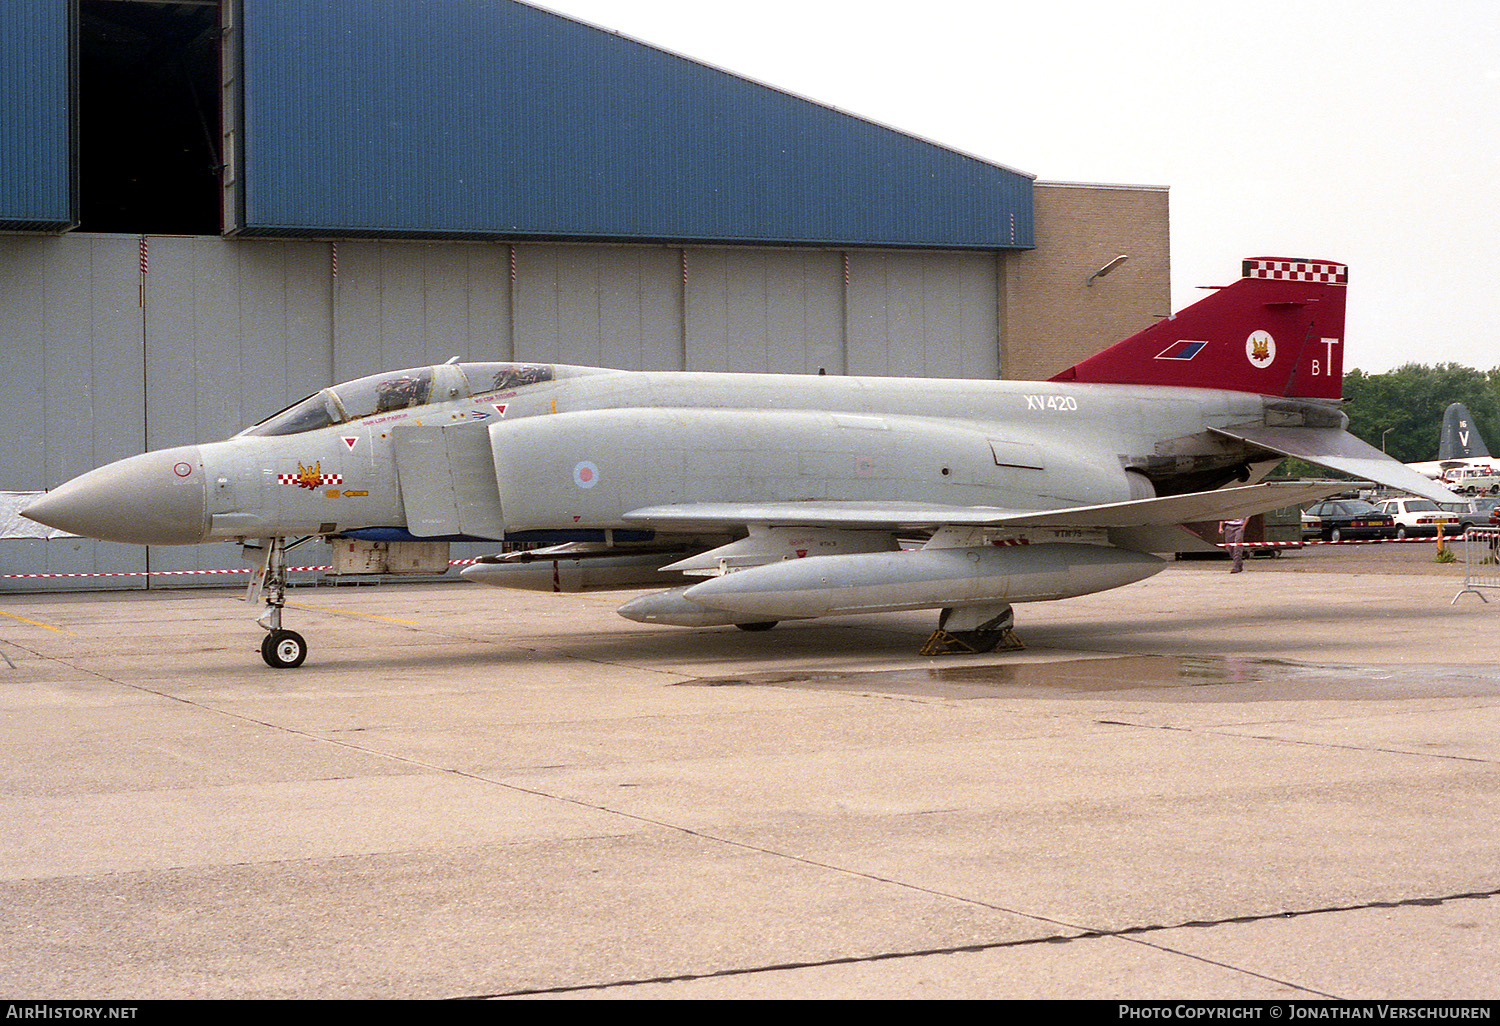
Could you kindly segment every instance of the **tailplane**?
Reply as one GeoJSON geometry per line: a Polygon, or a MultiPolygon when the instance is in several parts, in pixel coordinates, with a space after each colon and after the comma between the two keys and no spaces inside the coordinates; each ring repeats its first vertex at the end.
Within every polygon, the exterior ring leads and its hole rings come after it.
{"type": "Polygon", "coordinates": [[[1327,261],[1259,257],[1244,260],[1240,280],[1053,377],[1052,381],[1208,388],[1286,397],[1341,399],[1347,265],[1327,261]]]}

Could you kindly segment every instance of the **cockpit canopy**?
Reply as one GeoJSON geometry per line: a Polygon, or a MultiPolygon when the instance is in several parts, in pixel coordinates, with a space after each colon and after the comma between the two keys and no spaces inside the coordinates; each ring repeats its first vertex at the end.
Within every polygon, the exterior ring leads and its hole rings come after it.
{"type": "Polygon", "coordinates": [[[378,415],[444,401],[497,392],[505,392],[554,380],[554,369],[551,365],[503,363],[471,363],[410,369],[381,373],[323,389],[244,431],[240,435],[277,436],[295,434],[378,415]]]}

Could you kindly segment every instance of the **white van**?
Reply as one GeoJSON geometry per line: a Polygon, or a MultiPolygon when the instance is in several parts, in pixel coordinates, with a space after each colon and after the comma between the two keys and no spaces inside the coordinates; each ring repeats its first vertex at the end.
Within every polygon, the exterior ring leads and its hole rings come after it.
{"type": "Polygon", "coordinates": [[[1493,488],[1500,489],[1500,471],[1488,466],[1464,466],[1450,469],[1443,474],[1443,483],[1452,490],[1461,493],[1475,494],[1488,491],[1493,488]]]}

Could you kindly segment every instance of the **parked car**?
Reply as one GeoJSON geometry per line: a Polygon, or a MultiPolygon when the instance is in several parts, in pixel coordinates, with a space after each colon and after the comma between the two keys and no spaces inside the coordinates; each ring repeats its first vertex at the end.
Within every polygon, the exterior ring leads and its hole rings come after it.
{"type": "Polygon", "coordinates": [[[1500,497],[1488,496],[1474,498],[1462,503],[1439,503],[1440,508],[1459,516],[1460,533],[1473,526],[1487,526],[1492,523],[1491,514],[1500,504],[1500,497]]]}
{"type": "Polygon", "coordinates": [[[1374,508],[1393,517],[1396,527],[1396,539],[1404,539],[1410,537],[1436,537],[1439,532],[1450,535],[1458,534],[1462,529],[1457,514],[1443,510],[1432,500],[1414,497],[1400,497],[1381,500],[1374,508]]]}
{"type": "Polygon", "coordinates": [[[1303,510],[1301,517],[1301,536],[1304,541],[1321,538],[1322,534],[1322,522],[1320,518],[1303,510]]]}
{"type": "Polygon", "coordinates": [[[1310,506],[1307,512],[1321,521],[1320,538],[1334,542],[1358,538],[1377,539],[1387,539],[1395,536],[1396,528],[1393,517],[1376,509],[1372,504],[1359,499],[1331,499],[1310,506]]]}

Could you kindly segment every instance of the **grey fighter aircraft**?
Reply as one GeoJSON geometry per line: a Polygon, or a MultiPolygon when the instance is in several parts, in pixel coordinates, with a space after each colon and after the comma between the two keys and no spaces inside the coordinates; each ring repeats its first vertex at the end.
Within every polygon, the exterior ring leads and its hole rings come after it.
{"type": "Polygon", "coordinates": [[[1164,569],[1163,554],[1210,547],[1181,524],[1249,515],[1322,497],[1326,486],[1257,482],[1286,455],[1449,502],[1447,490],[1351,436],[1340,408],[1347,268],[1329,261],[1253,258],[1235,283],[1044,382],[651,372],[515,363],[453,363],[381,374],[326,388],[232,438],[134,456],[68,481],[24,510],[29,518],[80,535],[141,545],[260,540],[265,555],[251,592],[264,607],[262,656],[271,667],[296,667],[307,655],[305,639],[282,626],[287,548],[303,537],[386,539],[394,546],[433,538],[551,543],[543,550],[502,552],[462,571],[480,584],[547,589],[678,584],[627,602],[618,612],[645,623],[762,629],[782,620],[924,608],[942,610],[925,652],[984,651],[1014,640],[1012,604],[1065,598],[1130,584],[1164,569]]]}

